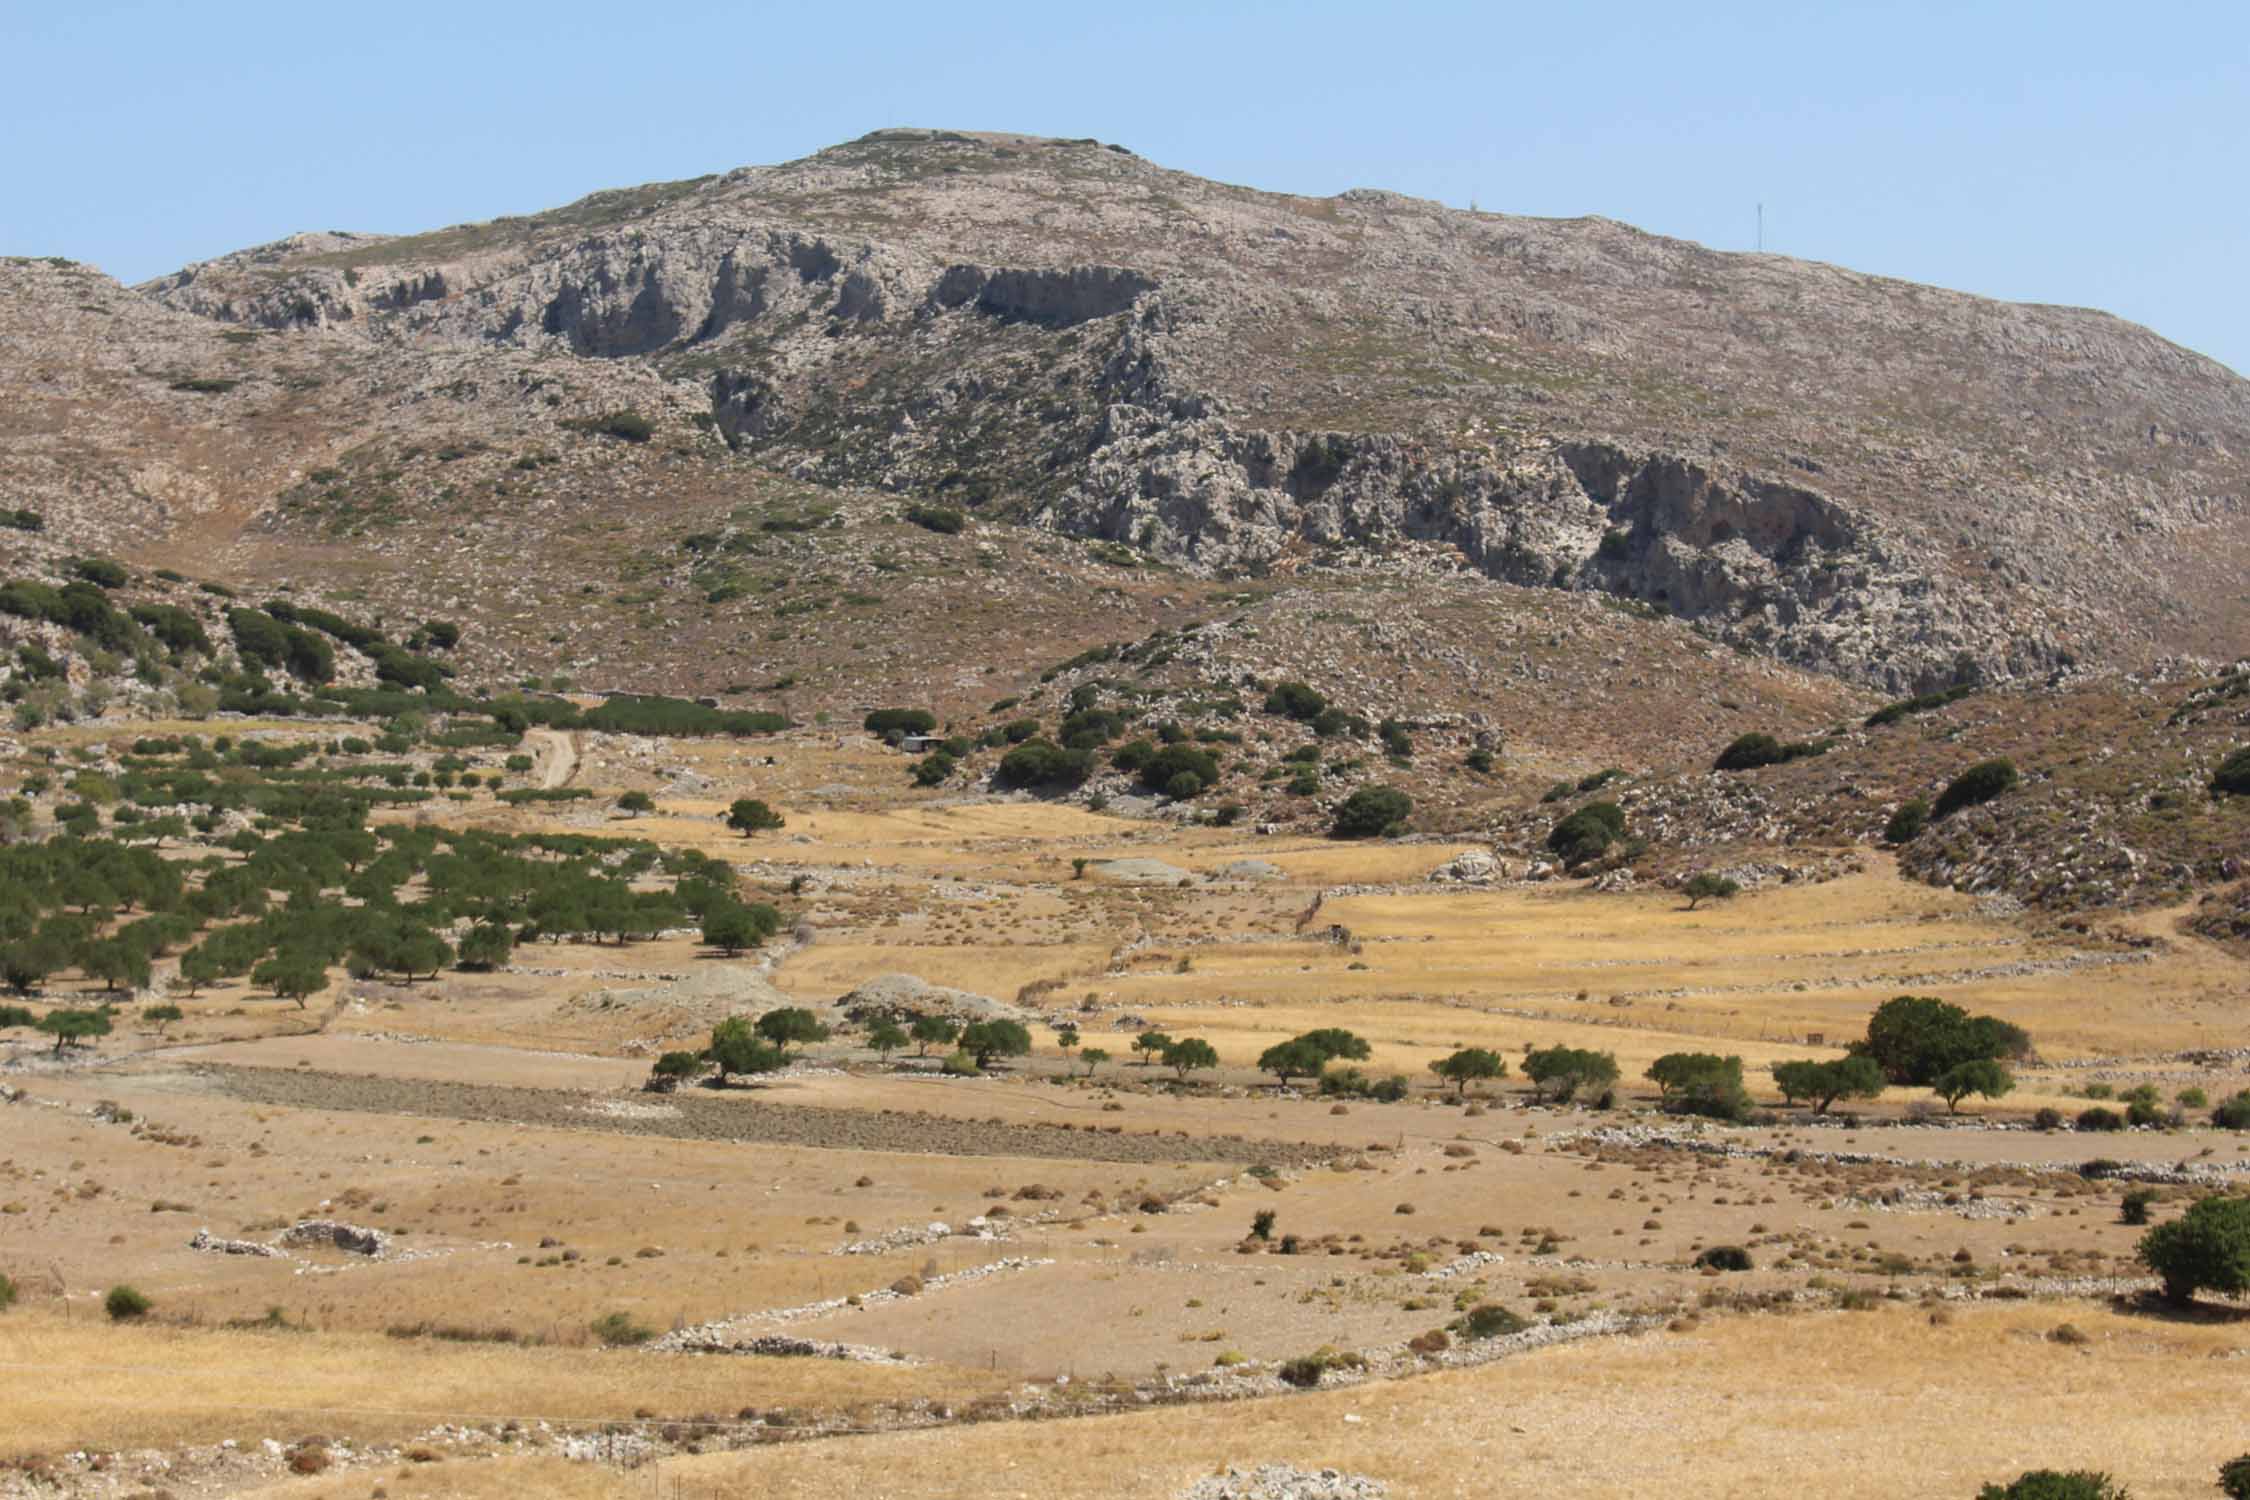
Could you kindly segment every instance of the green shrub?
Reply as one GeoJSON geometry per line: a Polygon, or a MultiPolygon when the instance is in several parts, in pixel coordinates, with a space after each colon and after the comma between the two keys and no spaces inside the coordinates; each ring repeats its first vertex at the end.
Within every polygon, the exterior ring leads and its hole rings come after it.
{"type": "Polygon", "coordinates": [[[2137,1188],[2128,1191],[2123,1195],[2120,1205],[2120,1223],[2130,1226],[2145,1226],[2149,1223],[2150,1211],[2156,1196],[2153,1190],[2145,1188],[2137,1188]]]}
{"type": "Polygon", "coordinates": [[[1520,1332],[1529,1326],[1526,1320],[1504,1306],[1496,1303],[1483,1303],[1474,1306],[1447,1326],[1451,1332],[1469,1340],[1480,1340],[1505,1336],[1520,1332]]]}
{"type": "Polygon", "coordinates": [[[1724,748],[1714,762],[1714,768],[1721,771],[1735,771],[1753,769],[1778,763],[1784,759],[1783,747],[1774,736],[1759,731],[1742,734],[1724,748]]]}
{"type": "Polygon", "coordinates": [[[1695,1258],[1693,1264],[1700,1269],[1711,1269],[1727,1272],[1747,1272],[1754,1268],[1753,1258],[1747,1249],[1734,1245],[1717,1245],[1705,1248],[1695,1258]]]}
{"type": "Polygon", "coordinates": [[[950,507],[918,503],[912,503],[905,509],[904,516],[906,521],[938,534],[955,535],[963,531],[968,519],[961,510],[950,507]]]}
{"type": "Polygon", "coordinates": [[[2104,1473],[2089,1470],[2065,1471],[2043,1469],[2025,1472],[2009,1485],[1987,1484],[1979,1490],[1978,1500],[2130,1500],[2130,1493],[2104,1473]]]}
{"type": "Polygon", "coordinates": [[[1412,799],[1404,790],[1390,786],[1366,786],[1354,790],[1338,808],[1331,829],[1332,836],[1341,840],[1381,836],[1402,825],[1413,811],[1412,799]]]}
{"type": "Polygon", "coordinates": [[[1045,739],[1033,739],[1021,744],[1002,757],[996,772],[997,779],[1004,786],[1026,789],[1067,789],[1082,785],[1093,772],[1093,754],[1087,749],[1065,749],[1045,739]]]}
{"type": "Polygon", "coordinates": [[[561,424],[565,429],[593,435],[614,437],[632,443],[645,443],[653,437],[654,427],[647,418],[629,409],[623,409],[592,417],[566,419],[561,424]]]}
{"type": "Polygon", "coordinates": [[[124,587],[131,581],[128,572],[121,563],[109,558],[83,558],[72,564],[75,576],[102,588],[112,590],[124,587]]]}
{"type": "Polygon", "coordinates": [[[2212,1290],[2231,1297],[2250,1292],[2250,1199],[2213,1196],[2197,1201],[2184,1216],[2148,1230],[2136,1248],[2137,1257],[2163,1280],[2165,1297],[2174,1302],[2188,1302],[2201,1290],[2212,1290]]]}
{"type": "Polygon", "coordinates": [[[1623,809],[1613,802],[1599,801],[1583,805],[1553,825],[1546,839],[1546,847],[1563,859],[1567,865],[1576,865],[1598,857],[1623,836],[1626,824],[1623,809]]]}
{"type": "Polygon", "coordinates": [[[1543,1101],[1551,1091],[1557,1102],[1569,1102],[1582,1092],[1597,1094],[1617,1082],[1619,1070],[1613,1054],[1560,1046],[1527,1051],[1522,1064],[1523,1073],[1534,1085],[1536,1097],[1543,1101]]]}
{"type": "Polygon", "coordinates": [[[2122,1131],[2125,1127],[2125,1120],[2118,1112],[2099,1106],[2093,1106],[2081,1112],[2076,1118],[2074,1124],[2076,1130],[2083,1132],[2111,1132],[2122,1131]]]}
{"type": "Polygon", "coordinates": [[[103,1304],[106,1313],[114,1321],[132,1321],[144,1317],[152,1310],[153,1304],[148,1297],[130,1285],[119,1284],[111,1287],[105,1295],[103,1304]]]}
{"type": "Polygon", "coordinates": [[[1465,766],[1470,770],[1480,774],[1491,774],[1495,767],[1494,755],[1488,750],[1479,748],[1469,751],[1464,760],[1465,766]]]}
{"type": "Polygon", "coordinates": [[[1316,1355],[1298,1357],[1285,1361],[1277,1371],[1279,1378],[1289,1385],[1302,1389],[1311,1389],[1319,1385],[1327,1367],[1326,1359],[1316,1355]]]}
{"type": "Polygon", "coordinates": [[[626,1312],[616,1311],[604,1315],[589,1324],[590,1330],[601,1343],[609,1347],[631,1347],[647,1343],[655,1337],[656,1331],[651,1327],[638,1323],[626,1312]]]}
{"type": "Polygon", "coordinates": [[[1930,819],[1930,805],[1926,799],[1915,798],[1900,806],[1887,821],[1883,834],[1885,842],[1895,846],[1910,842],[1924,830],[1930,819]]]}
{"type": "Polygon", "coordinates": [[[43,514],[32,509],[19,507],[14,509],[0,508],[0,526],[26,532],[41,532],[46,528],[43,514]]]}
{"type": "Polygon", "coordinates": [[[1318,717],[1328,706],[1325,696],[1305,683],[1286,680],[1274,687],[1264,701],[1264,711],[1309,723],[1318,717]]]}
{"type": "Polygon", "coordinates": [[[1898,721],[1908,716],[1930,712],[1970,695],[1976,690],[1972,685],[1963,684],[1941,691],[1924,694],[1891,703],[1871,713],[1865,721],[1867,727],[1878,727],[1898,721]]]}
{"type": "Polygon", "coordinates": [[[1216,757],[1192,745],[1177,743],[1149,753],[1139,766],[1139,777],[1143,785],[1153,790],[1160,790],[1173,797],[1191,797],[1204,788],[1216,784],[1221,773],[1216,757]],[[1196,784],[1184,791],[1176,790],[1184,777],[1192,779],[1196,784]]]}
{"type": "Polygon", "coordinates": [[[2002,757],[1973,764],[1947,785],[1939,796],[1932,810],[1933,819],[1941,820],[1958,810],[1990,801],[2016,786],[2020,778],[2012,762],[2002,757]]]}
{"type": "Polygon", "coordinates": [[[2219,1470],[2219,1489],[2231,1500],[2250,1500],[2250,1454],[2244,1454],[2224,1463],[2219,1470]]]}
{"type": "Polygon", "coordinates": [[[2250,1090],[2246,1090],[2219,1104],[2212,1112],[2212,1124],[2219,1128],[2239,1131],[2250,1130],[2250,1090]]]}
{"type": "Polygon", "coordinates": [[[2250,745],[2233,750],[2222,762],[2210,782],[2213,795],[2231,795],[2250,796],[2250,745]]]}

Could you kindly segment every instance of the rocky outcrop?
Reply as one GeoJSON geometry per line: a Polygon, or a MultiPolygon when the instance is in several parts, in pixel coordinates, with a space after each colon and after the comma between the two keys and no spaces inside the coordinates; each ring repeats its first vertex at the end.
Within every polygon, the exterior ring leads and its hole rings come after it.
{"type": "Polygon", "coordinates": [[[543,214],[403,238],[307,235],[193,267],[144,289],[169,306],[229,324],[648,364],[701,404],[731,445],[804,480],[912,493],[1139,549],[1177,567],[1256,572],[1408,545],[1452,549],[1467,568],[1510,583],[1587,590],[1688,620],[1709,637],[1893,690],[2222,650],[2250,626],[2250,382],[2152,334],[2096,312],[1998,303],[1773,256],[1726,255],[1605,221],[1512,219],[1366,190],[1318,201],[1207,184],[1094,142],[890,130],[787,164],[601,195],[543,214]]]}
{"type": "Polygon", "coordinates": [[[373,1257],[381,1256],[388,1247],[390,1237],[381,1230],[329,1220],[304,1220],[293,1225],[281,1235],[281,1243],[333,1248],[355,1254],[373,1257]]]}

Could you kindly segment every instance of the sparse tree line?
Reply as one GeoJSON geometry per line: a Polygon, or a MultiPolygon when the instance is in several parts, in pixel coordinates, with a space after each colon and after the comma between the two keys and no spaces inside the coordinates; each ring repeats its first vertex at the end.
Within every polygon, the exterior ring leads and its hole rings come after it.
{"type": "MultiPolygon", "coordinates": [[[[1124,739],[1142,714],[1131,706],[1102,706],[1103,692],[1119,685],[1097,681],[1074,686],[1051,736],[1036,717],[1020,717],[995,724],[979,737],[953,736],[940,742],[910,768],[914,785],[943,786],[976,749],[1002,749],[992,777],[1001,788],[1062,793],[1086,785],[1106,764],[1133,777],[1141,791],[1179,803],[1190,802],[1221,785],[1227,772],[1221,749],[1244,743],[1240,732],[1207,726],[1190,729],[1177,718],[1157,722],[1152,735],[1124,739]]],[[[1389,785],[1365,785],[1355,788],[1333,811],[1331,833],[1346,840],[1402,833],[1414,806],[1407,792],[1389,785]]],[[[1302,682],[1282,682],[1265,698],[1265,712],[1306,724],[1319,739],[1365,739],[1371,730],[1365,721],[1330,706],[1322,694],[1302,682]]],[[[888,708],[869,713],[862,726],[892,743],[937,731],[937,717],[926,709],[888,708]]],[[[1321,786],[1321,750],[1316,742],[1291,750],[1284,766],[1268,769],[1267,780],[1286,780],[1289,795],[1316,796],[1321,786]]],[[[1374,730],[1394,764],[1410,762],[1413,750],[1410,730],[1396,719],[1386,719],[1374,730]]],[[[1215,806],[1211,818],[1224,827],[1243,814],[1239,802],[1215,806]]],[[[1098,660],[1130,659],[1138,648],[1112,649],[1098,660]]],[[[1240,699],[1208,707],[1240,714],[1240,699]]],[[[1016,707],[1017,699],[994,704],[995,714],[1016,707]]],[[[1491,770],[1488,752],[1480,769],[1491,770]]]]}

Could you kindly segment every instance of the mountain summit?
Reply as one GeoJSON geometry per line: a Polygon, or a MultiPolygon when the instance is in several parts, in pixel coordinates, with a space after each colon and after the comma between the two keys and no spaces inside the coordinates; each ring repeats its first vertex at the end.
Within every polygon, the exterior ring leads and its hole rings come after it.
{"type": "Polygon", "coordinates": [[[1683,618],[1710,637],[1889,690],[2231,650],[2250,616],[2240,579],[2250,570],[2250,382],[2139,327],[2094,311],[2003,303],[1771,255],[1720,253],[1597,218],[1555,221],[1470,212],[1370,189],[1318,200],[1211,183],[1093,141],[898,128],[784,164],[600,194],[549,212],[403,237],[313,233],[199,264],[137,289],[165,309],[232,329],[301,332],[392,366],[354,434],[322,429],[329,451],[461,413],[423,399],[429,369],[533,413],[574,381],[631,385],[651,421],[700,427],[699,468],[749,461],[815,485],[872,487],[1132,548],[1175,567],[1257,573],[1357,555],[1422,550],[1514,584],[1600,592],[1683,618]]]}

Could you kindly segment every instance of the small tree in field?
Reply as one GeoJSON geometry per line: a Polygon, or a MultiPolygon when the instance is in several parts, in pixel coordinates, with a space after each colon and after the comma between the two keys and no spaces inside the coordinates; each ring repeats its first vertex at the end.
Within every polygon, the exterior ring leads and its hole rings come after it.
{"type": "Polygon", "coordinates": [[[1110,1055],[1106,1049],[1095,1047],[1083,1049],[1079,1056],[1079,1061],[1085,1064],[1086,1068],[1085,1076],[1090,1079],[1099,1066],[1110,1061],[1110,1055]]]}
{"type": "Polygon", "coordinates": [[[1495,1051],[1474,1047],[1461,1049],[1446,1057],[1429,1063],[1430,1070],[1440,1078],[1455,1085],[1457,1097],[1463,1097],[1468,1083],[1500,1078],[1506,1074],[1506,1061],[1495,1051]]]}
{"type": "Polygon", "coordinates": [[[617,799],[616,805],[618,809],[633,817],[637,817],[655,810],[655,804],[652,798],[646,791],[631,790],[626,792],[617,799]]]}
{"type": "Polygon", "coordinates": [[[1872,1057],[1853,1056],[1830,1061],[1795,1061],[1776,1064],[1771,1069],[1776,1086],[1791,1103],[1807,1099],[1814,1102],[1815,1113],[1825,1113],[1838,1098],[1876,1098],[1887,1084],[1882,1069],[1872,1057]]]}
{"type": "Polygon", "coordinates": [[[278,952],[256,966],[251,975],[252,982],[267,988],[278,997],[292,999],[301,1010],[310,996],[325,990],[329,982],[325,964],[318,954],[278,952]]]}
{"type": "Polygon", "coordinates": [[[1689,899],[1689,910],[1694,911],[1702,900],[1727,900],[1738,894],[1741,888],[1736,880],[1706,870],[1694,876],[1683,886],[1683,892],[1689,899]]]}
{"type": "Polygon", "coordinates": [[[1261,1054],[1257,1064],[1260,1070],[1275,1074],[1280,1087],[1287,1088],[1293,1076],[1318,1076],[1329,1060],[1329,1054],[1314,1043],[1300,1037],[1270,1046],[1261,1054]]]}
{"type": "Polygon", "coordinates": [[[2206,1289],[2234,1297],[2250,1291],[2250,1199],[2213,1196],[2195,1203],[2184,1216],[2149,1230],[2137,1245],[2136,1256],[2163,1280],[2165,1298],[2181,1305],[2192,1301],[2198,1291],[2206,1289]]]}
{"type": "Polygon", "coordinates": [[[701,934],[704,944],[721,950],[728,958],[759,945],[777,928],[778,914],[772,922],[761,918],[761,908],[730,903],[710,910],[703,920],[701,934]]]}
{"type": "Polygon", "coordinates": [[[55,1054],[60,1057],[69,1044],[90,1042],[94,1038],[110,1034],[112,1028],[111,1013],[106,1008],[93,1010],[69,1009],[50,1012],[36,1022],[36,1029],[55,1036],[55,1054]]]}
{"type": "Polygon", "coordinates": [[[884,1019],[875,1023],[869,1032],[868,1045],[887,1061],[890,1053],[904,1047],[909,1039],[907,1033],[892,1020],[884,1019]]]}
{"type": "Polygon", "coordinates": [[[726,817],[726,825],[747,837],[757,832],[777,830],[785,825],[785,819],[763,800],[744,798],[732,802],[726,817]]]}
{"type": "Polygon", "coordinates": [[[723,1088],[732,1074],[754,1074],[774,1071],[782,1066],[784,1060],[780,1049],[758,1034],[749,1018],[737,1015],[719,1022],[713,1029],[711,1044],[705,1054],[716,1067],[718,1085],[723,1088]]]}
{"type": "Polygon", "coordinates": [[[926,1057],[930,1045],[950,1045],[960,1036],[960,1028],[957,1023],[943,1016],[925,1016],[914,1019],[909,1029],[911,1037],[917,1045],[917,1057],[926,1057]]]}
{"type": "Polygon", "coordinates": [[[1162,1060],[1165,1065],[1173,1068],[1183,1082],[1191,1071],[1215,1068],[1219,1061],[1216,1051],[1205,1041],[1199,1038],[1184,1038],[1172,1042],[1163,1049],[1162,1060]]]}
{"type": "Polygon", "coordinates": [[[827,1039],[831,1032],[810,1011],[799,1007],[784,1007],[765,1012],[756,1021],[756,1032],[771,1043],[785,1057],[790,1043],[809,1044],[827,1039]]]}
{"type": "Polygon", "coordinates": [[[129,1285],[120,1284],[110,1287],[104,1298],[104,1310],[113,1321],[122,1322],[135,1321],[147,1315],[153,1305],[147,1296],[129,1285]]]}
{"type": "Polygon", "coordinates": [[[958,1039],[961,1050],[971,1056],[980,1071],[989,1066],[995,1056],[1024,1056],[1031,1051],[1031,1037],[1026,1027],[1014,1020],[996,1019],[972,1023],[961,1031],[958,1039]]]}
{"type": "Polygon", "coordinates": [[[1523,1065],[1524,1074],[1534,1083],[1535,1098],[1543,1101],[1551,1090],[1557,1102],[1569,1103],[1582,1091],[1601,1095],[1618,1079],[1619,1071],[1613,1054],[1559,1046],[1527,1052],[1523,1065]]]}
{"type": "Polygon", "coordinates": [[[1156,1057],[1161,1055],[1172,1043],[1173,1039],[1161,1031],[1152,1029],[1139,1033],[1133,1045],[1133,1050],[1141,1055],[1141,1065],[1145,1067],[1156,1057]]]}
{"type": "Polygon", "coordinates": [[[1995,1060],[1985,1058],[1962,1062],[1942,1074],[1933,1085],[1934,1091],[1947,1102],[1949,1112],[1957,1112],[1959,1101],[1972,1093],[1988,1099],[1998,1098],[2012,1091],[2015,1081],[2005,1068],[1995,1060]]]}

